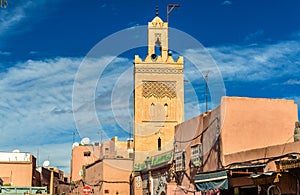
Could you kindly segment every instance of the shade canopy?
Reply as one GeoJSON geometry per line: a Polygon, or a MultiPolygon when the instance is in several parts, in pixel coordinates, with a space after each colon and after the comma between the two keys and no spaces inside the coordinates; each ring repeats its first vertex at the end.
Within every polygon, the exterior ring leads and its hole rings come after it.
{"type": "Polygon", "coordinates": [[[199,191],[203,191],[221,189],[228,189],[228,180],[227,171],[217,171],[219,172],[214,172],[199,174],[195,175],[195,186],[198,192],[199,191]]]}

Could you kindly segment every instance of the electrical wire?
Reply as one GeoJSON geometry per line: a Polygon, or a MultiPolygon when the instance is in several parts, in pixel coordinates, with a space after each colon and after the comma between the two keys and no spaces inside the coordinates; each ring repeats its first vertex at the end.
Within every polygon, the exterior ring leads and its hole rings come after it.
{"type": "Polygon", "coordinates": [[[190,142],[198,138],[202,135],[212,126],[215,121],[218,121],[219,123],[219,117],[216,117],[200,134],[192,138],[192,139],[180,141],[175,139],[174,142],[175,143],[185,143],[190,142]]]}

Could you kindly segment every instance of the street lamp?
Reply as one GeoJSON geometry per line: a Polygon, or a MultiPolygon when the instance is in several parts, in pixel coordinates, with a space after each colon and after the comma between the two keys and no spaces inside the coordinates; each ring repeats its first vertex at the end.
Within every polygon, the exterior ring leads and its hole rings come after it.
{"type": "Polygon", "coordinates": [[[147,172],[148,170],[148,194],[151,194],[151,180],[150,182],[151,174],[151,158],[149,157],[147,157],[145,161],[147,172]]]}

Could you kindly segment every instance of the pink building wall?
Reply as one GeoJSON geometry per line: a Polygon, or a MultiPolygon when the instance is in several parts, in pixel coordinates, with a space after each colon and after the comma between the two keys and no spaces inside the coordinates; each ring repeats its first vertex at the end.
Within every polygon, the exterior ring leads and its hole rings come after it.
{"type": "Polygon", "coordinates": [[[82,190],[83,184],[91,187],[94,195],[117,194],[130,194],[130,185],[129,180],[133,165],[133,160],[126,158],[104,158],[93,163],[85,167],[85,174],[82,182],[78,183],[75,189],[73,190],[73,194],[77,193],[82,194],[82,190]]]}
{"type": "Polygon", "coordinates": [[[16,161],[12,160],[13,161],[1,161],[0,164],[0,176],[2,179],[4,184],[10,184],[14,186],[32,186],[33,180],[33,174],[35,170],[36,164],[36,160],[31,154],[29,158],[30,159],[23,161],[19,161],[21,160],[16,161]]]}
{"type": "Polygon", "coordinates": [[[298,119],[298,115],[297,104],[292,100],[275,99],[255,98],[233,97],[223,97],[221,102],[222,118],[222,127],[221,131],[222,147],[222,152],[225,154],[235,153],[241,151],[264,147],[273,145],[284,144],[288,142],[293,142],[294,126],[295,123],[298,119]]]}
{"type": "Polygon", "coordinates": [[[72,150],[71,170],[71,181],[76,181],[82,179],[82,176],[80,176],[80,173],[82,169],[83,165],[87,165],[92,163],[99,159],[100,157],[100,146],[88,145],[81,145],[77,146],[74,146],[72,150]],[[87,155],[90,151],[90,155],[89,156],[87,155]]]}
{"type": "Polygon", "coordinates": [[[267,154],[268,156],[293,151],[298,151],[297,147],[298,143],[293,144],[293,138],[295,121],[298,121],[297,105],[291,100],[268,99],[260,98],[223,97],[221,103],[217,108],[213,110],[195,117],[180,124],[175,127],[175,151],[185,151],[185,173],[182,177],[178,187],[184,187],[193,188],[190,178],[193,178],[195,174],[200,172],[215,171],[224,167],[232,163],[241,162],[262,157],[267,154]],[[191,167],[191,147],[202,142],[203,158],[203,166],[196,168],[191,167]],[[284,147],[286,151],[281,151],[284,147]],[[282,147],[275,146],[280,144],[282,147]]]}

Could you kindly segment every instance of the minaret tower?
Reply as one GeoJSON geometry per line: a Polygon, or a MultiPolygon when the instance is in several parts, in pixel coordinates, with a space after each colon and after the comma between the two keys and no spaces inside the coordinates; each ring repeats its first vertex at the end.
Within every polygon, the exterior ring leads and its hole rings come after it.
{"type": "Polygon", "coordinates": [[[174,126],[184,121],[184,92],[183,75],[184,61],[182,56],[179,56],[175,61],[173,58],[172,53],[168,48],[168,23],[163,21],[158,15],[158,11],[156,11],[156,16],[152,21],[148,23],[148,54],[144,60],[135,54],[134,65],[134,135],[135,165],[142,164],[144,163],[146,158],[164,153],[173,150],[174,130],[174,126]]]}

